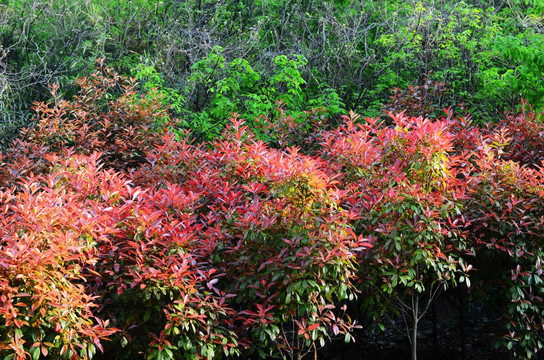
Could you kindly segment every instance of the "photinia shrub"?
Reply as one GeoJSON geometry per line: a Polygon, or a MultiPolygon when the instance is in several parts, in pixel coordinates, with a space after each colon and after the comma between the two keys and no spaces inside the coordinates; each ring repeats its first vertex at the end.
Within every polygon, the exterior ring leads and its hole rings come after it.
{"type": "MultiPolygon", "coordinates": [[[[98,73],[78,80],[81,90],[72,100],[63,100],[54,86],[52,102],[36,104],[37,123],[0,156],[0,355],[6,359],[51,358],[89,359],[98,355],[105,359],[209,359],[227,357],[281,357],[299,360],[339,335],[349,342],[357,325],[346,314],[347,305],[358,295],[364,317],[378,318],[392,308],[411,317],[412,353],[416,354],[418,322],[443,289],[464,282],[473,297],[482,292],[482,300],[498,304],[506,331],[502,342],[517,357],[530,358],[543,347],[542,223],[544,191],[539,117],[526,109],[493,127],[479,128],[445,108],[446,116],[431,120],[400,113],[385,121],[358,118],[353,112],[333,131],[324,109],[288,116],[280,102],[277,110],[256,120],[255,135],[235,114],[226,130],[212,142],[193,144],[189,133],[169,133],[165,126],[169,119],[157,93],[143,98],[134,91],[135,83],[100,65],[98,73]]],[[[442,84],[408,90],[419,96],[412,105],[399,98],[396,105],[427,113],[430,109],[423,91],[442,91],[442,84]]]]}
{"type": "Polygon", "coordinates": [[[416,350],[418,322],[440,291],[448,285],[467,280],[466,273],[471,267],[462,259],[468,248],[461,232],[454,224],[455,217],[459,215],[464,194],[463,183],[457,179],[457,157],[453,152],[453,133],[449,130],[450,120],[431,121],[426,119],[409,117],[403,114],[391,115],[393,124],[389,127],[375,119],[366,119],[364,123],[356,125],[359,116],[352,113],[339,128],[324,135],[323,154],[329,162],[331,174],[341,174],[338,179],[348,193],[341,205],[351,213],[356,234],[372,240],[373,247],[359,257],[361,287],[369,297],[366,301],[375,305],[363,310],[380,315],[383,310],[377,304],[392,305],[399,311],[405,312],[412,320],[412,332],[410,336],[413,354],[416,350]],[[380,298],[372,303],[373,293],[380,298]]]}
{"type": "Polygon", "coordinates": [[[90,207],[85,212],[78,200],[79,195],[67,190],[62,174],[56,173],[51,175],[30,176],[20,181],[19,186],[0,191],[2,207],[0,218],[0,348],[0,356],[9,359],[20,359],[46,357],[81,359],[91,358],[99,349],[103,349],[101,342],[117,330],[109,325],[109,321],[96,315],[98,297],[86,290],[84,273],[86,268],[97,260],[90,251],[91,247],[79,228],[85,222],[94,222],[90,207]]]}
{"type": "MultiPolygon", "coordinates": [[[[180,186],[199,193],[200,206],[195,212],[202,227],[195,245],[195,253],[209,261],[211,266],[223,275],[211,287],[217,293],[226,294],[228,304],[238,312],[232,319],[242,344],[251,345],[250,352],[256,352],[261,356],[284,356],[298,360],[306,353],[324,345],[328,337],[342,334],[350,338],[349,331],[354,325],[342,317],[335,305],[354,296],[350,280],[354,274],[354,253],[370,246],[364,239],[355,237],[347,223],[347,215],[337,204],[342,195],[334,189],[332,180],[322,170],[320,161],[298,153],[297,149],[291,148],[286,152],[269,148],[262,142],[254,141],[246,126],[234,118],[232,125],[227,128],[223,140],[214,141],[209,147],[168,144],[168,156],[165,162],[152,154],[148,159],[154,170],[181,181],[180,186]],[[187,177],[172,172],[172,168],[188,171],[187,177]]],[[[135,180],[139,181],[141,173],[134,172],[135,180]]]]}
{"type": "Polygon", "coordinates": [[[46,156],[49,152],[49,148],[41,144],[35,144],[19,139],[13,140],[12,147],[0,153],[0,188],[11,188],[19,185],[20,180],[32,175],[49,173],[51,165],[46,156]]]}
{"type": "Polygon", "coordinates": [[[125,358],[141,352],[148,359],[192,358],[196,357],[213,358],[217,353],[236,354],[236,336],[221,319],[233,312],[226,305],[224,296],[213,291],[210,286],[221,276],[190,250],[198,228],[194,213],[198,195],[171,184],[153,191],[132,187],[128,178],[111,170],[101,169],[98,160],[101,154],[77,155],[72,152],[46,156],[51,165],[51,173],[22,180],[20,186],[2,191],[0,261],[2,274],[1,351],[2,355],[19,359],[44,356],[77,359],[92,358],[99,348],[109,358],[125,358]],[[125,352],[117,351],[120,346],[125,347],[125,352]]]}
{"type": "Polygon", "coordinates": [[[212,358],[218,353],[236,354],[236,337],[223,320],[233,312],[227,306],[224,294],[214,292],[210,285],[217,281],[218,273],[206,265],[207,261],[192,250],[199,228],[194,214],[198,206],[199,195],[173,184],[167,184],[155,189],[132,188],[128,179],[111,171],[92,171],[94,162],[74,172],[72,181],[78,194],[92,200],[92,207],[98,215],[103,215],[100,232],[108,236],[90,236],[95,242],[93,251],[100,260],[88,267],[87,286],[93,294],[99,295],[101,299],[100,313],[113,320],[120,330],[106,350],[109,358],[123,358],[131,354],[142,353],[149,359],[180,359],[197,357],[212,358]],[[119,345],[124,346],[127,352],[110,351],[119,345]]]}
{"type": "Polygon", "coordinates": [[[521,105],[521,108],[517,114],[513,113],[506,114],[505,119],[500,122],[495,128],[487,129],[490,135],[501,131],[505,133],[507,139],[502,150],[501,157],[506,160],[511,160],[523,165],[535,168],[542,166],[542,162],[544,159],[544,131],[543,114],[535,113],[530,105],[523,101],[521,105]]]}
{"type": "Polygon", "coordinates": [[[89,155],[96,151],[101,152],[101,160],[105,165],[119,170],[137,167],[143,160],[144,154],[154,148],[157,143],[157,132],[161,131],[163,124],[169,121],[167,107],[162,104],[160,97],[143,97],[135,91],[136,84],[134,80],[119,75],[99,61],[96,72],[87,77],[78,78],[75,83],[81,90],[70,100],[63,99],[56,84],[51,87],[52,100],[46,103],[38,103],[33,107],[36,113],[34,127],[24,130],[21,136],[35,146],[47,146],[50,151],[57,152],[70,147],[74,148],[75,153],[89,155]]]}
{"type": "Polygon", "coordinates": [[[506,149],[519,149],[502,131],[491,135],[482,140],[479,151],[474,152],[465,170],[470,195],[463,204],[467,232],[478,254],[473,262],[478,271],[475,275],[475,293],[481,293],[484,298],[498,306],[502,317],[501,321],[506,330],[502,342],[513,354],[516,358],[531,358],[544,347],[543,339],[544,313],[544,279],[542,275],[543,244],[542,223],[544,216],[544,174],[542,168],[533,169],[507,159],[516,154],[506,149]]]}

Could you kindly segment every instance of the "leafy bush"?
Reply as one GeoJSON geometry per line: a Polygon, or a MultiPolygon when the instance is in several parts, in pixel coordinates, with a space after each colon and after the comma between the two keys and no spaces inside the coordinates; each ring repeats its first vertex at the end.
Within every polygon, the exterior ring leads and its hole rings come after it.
{"type": "Polygon", "coordinates": [[[477,255],[474,260],[474,265],[479,271],[474,274],[474,293],[480,292],[486,300],[495,304],[500,312],[502,325],[507,329],[501,342],[518,358],[531,358],[543,348],[542,337],[543,312],[544,306],[541,295],[544,291],[541,266],[542,250],[542,188],[543,182],[542,171],[532,160],[541,161],[538,156],[538,152],[525,152],[522,143],[530,147],[538,143],[540,136],[526,125],[533,123],[530,115],[522,113],[516,117],[519,122],[513,121],[514,117],[507,118],[502,127],[484,137],[479,147],[467,161],[464,172],[467,179],[469,195],[463,204],[466,229],[477,255]]]}
{"type": "Polygon", "coordinates": [[[14,147],[24,143],[24,154],[9,159],[15,148],[2,156],[9,162],[2,173],[5,199],[1,248],[7,282],[3,282],[6,309],[1,318],[6,331],[2,350],[5,356],[38,358],[57,351],[60,357],[91,359],[99,348],[107,358],[127,358],[139,353],[149,359],[215,357],[254,351],[298,358],[324,344],[331,335],[347,335],[354,324],[343,318],[336,304],[353,296],[354,251],[370,246],[362,239],[354,238],[329,178],[320,170],[322,162],[292,151],[268,149],[263,143],[254,141],[247,128],[237,121],[212,148],[175,140],[176,135],[166,132],[160,136],[148,129],[165,114],[159,103],[135,95],[132,82],[124,87],[116,86],[124,80],[112,72],[100,72],[91,77],[90,84],[82,78],[83,90],[71,103],[57,97],[54,103],[37,105],[39,120],[36,127],[25,132],[28,142],[14,142],[14,147]],[[136,141],[128,144],[126,134],[134,135],[136,141]]]}
{"type": "MultiPolygon", "coordinates": [[[[262,142],[255,142],[247,127],[235,118],[221,141],[212,142],[211,149],[172,142],[172,138],[165,138],[169,150],[160,150],[163,155],[154,154],[149,159],[153,173],[165,174],[167,178],[177,179],[181,186],[199,192],[201,206],[196,212],[203,226],[195,246],[201,257],[209,260],[211,266],[225,276],[214,284],[214,290],[228,295],[227,302],[238,311],[234,319],[243,343],[251,345],[250,352],[257,352],[262,356],[285,356],[298,359],[305,353],[325,344],[330,335],[347,334],[352,325],[334,312],[336,304],[353,296],[353,289],[349,284],[354,273],[353,250],[370,246],[361,239],[354,238],[347,222],[346,214],[338,207],[338,195],[328,184],[330,180],[321,170],[320,162],[300,154],[294,148],[286,152],[267,148],[262,142]],[[171,169],[182,171],[176,174],[171,169]]],[[[134,172],[136,182],[147,182],[140,177],[149,171],[134,172]]]]}
{"type": "Polygon", "coordinates": [[[490,146],[496,148],[503,159],[507,160],[511,160],[521,165],[536,168],[541,166],[544,159],[544,132],[543,113],[538,114],[533,108],[525,102],[522,102],[520,110],[516,113],[512,112],[506,115],[504,120],[499,123],[496,128],[490,130],[490,137],[497,133],[503,135],[502,138],[498,138],[494,139],[490,146]]]}
{"type": "Polygon", "coordinates": [[[1,192],[2,208],[0,238],[0,287],[1,291],[0,302],[0,356],[11,359],[38,358],[42,355],[63,358],[90,358],[102,347],[101,343],[117,330],[109,325],[109,320],[104,320],[96,314],[98,298],[85,289],[85,268],[97,260],[92,251],[92,246],[84,235],[83,228],[95,222],[89,208],[85,209],[77,200],[79,196],[67,190],[63,172],[57,172],[47,176],[31,176],[20,179],[19,189],[5,189],[1,192]]]}
{"type": "MultiPolygon", "coordinates": [[[[196,138],[209,140],[221,134],[224,127],[231,115],[237,113],[255,130],[255,126],[259,121],[259,117],[273,117],[279,102],[283,112],[294,118],[305,115],[302,114],[307,102],[314,108],[326,107],[334,115],[341,113],[343,105],[337,93],[331,89],[325,89],[321,95],[311,97],[301,88],[305,83],[302,74],[302,68],[306,66],[307,61],[303,56],[298,55],[291,58],[281,55],[273,59],[274,66],[273,73],[269,75],[260,73],[253,69],[247,60],[238,58],[228,61],[224,57],[222,48],[215,48],[208,57],[194,64],[190,82],[193,88],[189,91],[195,99],[191,111],[181,111],[181,115],[186,119],[181,123],[193,132],[196,138]]],[[[281,113],[278,117],[283,118],[281,113]]]]}
{"type": "MultiPolygon", "coordinates": [[[[198,227],[191,212],[198,196],[173,185],[152,191],[131,187],[128,179],[112,170],[102,170],[98,164],[99,154],[83,155],[64,153],[60,156],[48,155],[53,171],[40,177],[31,177],[19,186],[2,194],[6,204],[2,218],[3,308],[2,318],[4,353],[22,358],[29,353],[35,358],[54,352],[65,358],[92,358],[97,349],[104,350],[101,342],[111,335],[115,345],[126,346],[125,356],[142,351],[148,359],[183,358],[199,354],[205,357],[213,357],[214,352],[235,353],[235,334],[214,322],[232,312],[209,287],[215,280],[216,273],[191,252],[191,244],[198,227]],[[106,328],[110,322],[119,328],[106,328]]],[[[111,357],[125,358],[116,351],[111,357]]]]}
{"type": "MultiPolygon", "coordinates": [[[[55,87],[52,102],[36,104],[36,124],[0,156],[0,330],[0,356],[10,359],[50,357],[90,359],[100,350],[104,358],[188,359],[234,357],[281,357],[300,360],[336,337],[353,340],[353,330],[360,327],[346,313],[358,296],[360,317],[378,319],[388,310],[410,315],[412,351],[415,357],[419,320],[445,288],[464,283],[462,288],[485,303],[497,303],[504,330],[503,344],[518,358],[532,358],[542,347],[542,215],[541,119],[527,107],[494,126],[480,128],[449,110],[433,119],[422,118],[436,108],[426,103],[425,88],[413,87],[397,95],[391,105],[396,110],[405,105],[411,113],[390,114],[392,120],[362,119],[352,111],[335,129],[324,108],[290,115],[281,103],[248,125],[235,115],[212,142],[191,142],[192,136],[176,127],[161,102],[167,94],[160,91],[136,92],[139,85],[103,66],[96,74],[80,79],[81,91],[70,100],[63,100],[55,87]],[[403,98],[418,93],[420,99],[403,98]],[[503,291],[492,290],[498,283],[503,291]]],[[[275,84],[296,98],[299,89],[283,77],[275,84]]],[[[225,94],[236,85],[226,82],[225,94]]]]}
{"type": "Polygon", "coordinates": [[[427,119],[408,117],[401,113],[393,117],[393,125],[389,127],[375,119],[366,119],[365,123],[354,125],[359,116],[352,113],[338,129],[325,134],[324,152],[330,164],[332,173],[341,175],[339,182],[348,193],[342,205],[351,213],[356,234],[372,240],[373,247],[360,256],[360,286],[367,293],[369,306],[363,310],[377,317],[390,305],[412,318],[412,332],[409,336],[413,355],[416,351],[418,322],[440,292],[449,284],[455,285],[459,281],[468,281],[466,274],[470,268],[462,258],[468,247],[463,235],[453,224],[453,219],[461,213],[460,203],[464,196],[462,183],[457,180],[456,158],[453,153],[453,134],[449,130],[450,123],[446,120],[432,122],[427,119]]]}
{"type": "Polygon", "coordinates": [[[145,152],[153,148],[157,140],[152,131],[160,131],[160,124],[168,121],[166,106],[162,105],[160,98],[149,99],[140,97],[134,88],[135,82],[119,75],[99,61],[98,71],[88,77],[78,78],[77,83],[81,90],[69,101],[62,99],[57,85],[52,86],[53,100],[47,103],[39,103],[35,105],[36,117],[35,126],[23,132],[22,136],[32,143],[47,146],[50,151],[56,152],[73,146],[75,153],[88,155],[99,150],[103,160],[108,167],[123,169],[135,167],[142,162],[145,152]]]}

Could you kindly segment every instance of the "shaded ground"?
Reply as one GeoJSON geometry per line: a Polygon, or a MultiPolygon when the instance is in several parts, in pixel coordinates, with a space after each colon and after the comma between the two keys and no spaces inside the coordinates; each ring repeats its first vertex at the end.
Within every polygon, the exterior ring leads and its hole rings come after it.
{"type": "MultiPolygon", "coordinates": [[[[463,355],[462,327],[460,325],[459,311],[445,300],[437,302],[435,310],[435,327],[431,311],[420,321],[418,343],[418,360],[509,360],[513,359],[505,348],[498,348],[494,345],[502,330],[496,326],[496,322],[489,318],[485,310],[473,304],[466,314],[464,321],[465,345],[465,350],[463,355]]],[[[385,322],[386,330],[382,332],[372,334],[364,331],[358,334],[356,343],[345,344],[342,338],[335,341],[329,346],[321,350],[318,355],[319,360],[410,360],[410,344],[406,335],[401,333],[405,326],[403,319],[398,317],[385,322]]],[[[538,359],[544,359],[542,355],[538,359]]]]}

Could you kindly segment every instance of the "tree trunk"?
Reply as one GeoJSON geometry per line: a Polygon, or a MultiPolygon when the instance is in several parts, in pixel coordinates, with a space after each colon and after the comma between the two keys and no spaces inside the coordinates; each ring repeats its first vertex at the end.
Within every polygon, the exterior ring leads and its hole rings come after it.
{"type": "Polygon", "coordinates": [[[438,352],[438,339],[437,320],[437,316],[436,301],[433,301],[432,305],[432,316],[433,336],[433,350],[436,355],[438,352]]]}
{"type": "Polygon", "coordinates": [[[418,326],[419,316],[418,318],[419,308],[419,294],[412,294],[412,311],[413,321],[411,339],[411,360],[417,360],[417,342],[418,326]]]}
{"type": "Polygon", "coordinates": [[[467,358],[466,344],[465,313],[468,301],[466,297],[466,293],[464,293],[464,286],[458,286],[458,290],[459,312],[459,328],[460,332],[461,352],[461,359],[466,360],[467,358]]]}

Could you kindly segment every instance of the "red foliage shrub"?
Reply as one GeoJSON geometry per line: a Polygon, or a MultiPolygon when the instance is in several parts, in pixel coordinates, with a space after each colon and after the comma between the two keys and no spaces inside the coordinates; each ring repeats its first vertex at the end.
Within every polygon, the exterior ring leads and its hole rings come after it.
{"type": "Polygon", "coordinates": [[[4,152],[0,152],[0,187],[10,188],[17,185],[20,180],[34,174],[43,174],[48,173],[51,165],[46,156],[49,152],[48,147],[40,144],[34,144],[18,139],[13,142],[11,147],[4,152]]]}
{"type": "Polygon", "coordinates": [[[67,358],[91,358],[97,348],[102,349],[101,341],[116,330],[107,326],[109,322],[96,317],[97,297],[85,290],[84,273],[88,266],[97,260],[89,251],[90,244],[86,241],[80,228],[85,221],[93,221],[93,216],[78,203],[79,195],[68,190],[61,172],[46,176],[31,176],[21,181],[19,189],[6,189],[1,193],[2,211],[0,218],[0,318],[0,355],[12,354],[21,359],[31,356],[36,359],[39,354],[67,358]]]}
{"type": "Polygon", "coordinates": [[[162,176],[180,181],[180,187],[200,193],[199,208],[195,211],[202,226],[198,241],[194,242],[195,252],[224,276],[212,286],[215,291],[229,295],[228,303],[238,311],[233,319],[243,344],[251,344],[253,350],[264,356],[265,351],[295,357],[312,349],[316,343],[321,346],[330,334],[344,334],[353,326],[336,315],[334,309],[337,301],[348,298],[353,289],[349,285],[353,270],[353,251],[370,246],[362,240],[354,237],[347,223],[346,213],[338,207],[339,194],[332,185],[332,181],[322,170],[321,161],[299,154],[295,148],[285,152],[268,148],[264,143],[254,141],[246,126],[234,118],[233,126],[228,128],[223,139],[210,143],[210,149],[174,142],[171,137],[165,137],[165,145],[148,156],[148,164],[132,174],[137,182],[145,182],[145,174],[148,170],[161,175],[151,184],[159,184],[162,176]],[[299,334],[291,337],[290,332],[299,334]]]}
{"type": "Polygon", "coordinates": [[[76,82],[80,89],[78,94],[69,101],[61,98],[57,84],[51,87],[52,100],[47,103],[37,103],[34,108],[36,112],[35,126],[23,132],[22,136],[33,145],[46,146],[54,153],[73,146],[76,154],[89,155],[96,151],[101,152],[101,160],[105,165],[119,170],[133,168],[142,162],[144,154],[154,148],[157,143],[156,131],[160,131],[160,123],[168,120],[167,109],[159,99],[153,100],[141,96],[136,92],[134,80],[120,76],[111,69],[99,62],[97,72],[88,77],[79,78],[76,82]]]}
{"type": "Polygon", "coordinates": [[[133,187],[128,179],[112,170],[102,170],[99,159],[109,168],[131,170],[143,161],[145,153],[158,148],[161,138],[151,131],[154,123],[166,114],[159,103],[140,99],[133,89],[134,84],[105,68],[88,79],[80,79],[81,92],[69,103],[55,94],[54,102],[37,105],[39,124],[25,133],[26,141],[16,141],[11,149],[1,155],[2,167],[0,178],[6,200],[3,210],[0,246],[4,311],[0,315],[2,355],[9,354],[22,358],[46,353],[65,358],[90,358],[103,347],[101,341],[112,334],[114,346],[126,345],[128,353],[145,353],[151,358],[171,357],[172,351],[212,358],[214,352],[235,353],[235,336],[220,319],[231,313],[223,296],[212,291],[216,271],[205,265],[206,260],[193,254],[191,245],[200,226],[195,224],[196,194],[161,180],[162,187],[147,190],[133,187]],[[112,320],[119,329],[109,327],[106,318],[112,320]],[[98,149],[105,153],[92,152],[98,149]]]}
{"type": "Polygon", "coordinates": [[[99,349],[103,349],[100,341],[120,330],[107,327],[110,318],[122,332],[114,335],[115,344],[127,345],[127,351],[147,353],[151,358],[169,356],[173,350],[172,344],[187,353],[208,356],[218,349],[227,353],[234,351],[235,339],[231,332],[222,328],[219,319],[230,312],[220,294],[215,294],[208,285],[214,283],[214,270],[206,266],[202,259],[191,252],[191,244],[198,230],[193,213],[198,196],[173,185],[155,190],[134,189],[124,176],[109,170],[101,170],[97,162],[99,153],[88,156],[71,154],[67,159],[49,156],[53,169],[52,174],[26,179],[17,191],[9,189],[2,194],[4,200],[0,249],[3,294],[1,319],[3,352],[15,353],[22,358],[37,351],[52,353],[64,358],[90,358],[99,349]]]}
{"type": "Polygon", "coordinates": [[[495,144],[495,146],[501,146],[501,157],[506,160],[512,160],[520,164],[535,168],[543,165],[544,155],[544,129],[543,114],[536,114],[526,102],[523,102],[520,111],[516,114],[507,114],[504,120],[487,130],[490,135],[500,132],[505,134],[502,144],[495,144]]]}
{"type": "MultiPolygon", "coordinates": [[[[169,120],[160,101],[142,99],[134,90],[134,83],[103,66],[96,74],[78,81],[82,91],[70,101],[62,100],[54,86],[54,101],[36,106],[38,123],[0,157],[0,356],[20,359],[43,356],[86,360],[102,349],[104,358],[124,358],[137,354],[150,359],[179,358],[210,358],[235,355],[299,358],[323,345],[330,338],[342,334],[349,340],[355,324],[344,315],[344,303],[354,299],[358,288],[363,291],[368,316],[380,315],[384,298],[415,314],[412,338],[416,339],[419,300],[431,302],[442,287],[462,281],[472,289],[491,293],[487,284],[501,284],[500,303],[506,322],[505,344],[528,357],[543,347],[542,230],[544,216],[541,124],[538,116],[524,110],[493,128],[478,129],[466,118],[453,118],[451,111],[434,121],[401,113],[392,116],[391,125],[370,118],[357,125],[358,116],[352,113],[337,129],[327,131],[324,113],[317,110],[295,119],[286,115],[280,106],[277,119],[260,118],[259,136],[268,137],[271,146],[258,140],[237,117],[218,140],[197,146],[168,132],[158,123],[169,120]],[[466,275],[473,265],[478,268],[471,284],[466,275]]],[[[398,92],[390,108],[408,107],[412,114],[429,115],[434,108],[426,99],[444,91],[441,84],[409,89],[413,100],[398,92]]]]}
{"type": "Polygon", "coordinates": [[[366,123],[355,125],[358,116],[353,114],[345,118],[346,124],[324,135],[323,152],[330,164],[332,174],[343,174],[339,180],[348,193],[342,205],[353,215],[356,232],[373,240],[374,247],[366,252],[364,257],[360,258],[363,286],[375,289],[381,286],[384,292],[398,296],[405,291],[411,295],[423,293],[437,284],[455,283],[458,272],[462,280],[466,269],[463,260],[465,245],[462,237],[454,225],[454,219],[459,211],[459,203],[464,197],[463,185],[457,178],[457,157],[453,152],[453,134],[450,130],[450,121],[445,120],[432,122],[421,118],[408,117],[401,113],[393,116],[393,125],[389,127],[375,119],[365,119],[366,123]]]}
{"type": "Polygon", "coordinates": [[[509,146],[503,134],[494,134],[490,145],[484,142],[472,158],[465,171],[470,196],[465,200],[463,214],[466,224],[466,232],[477,251],[477,255],[473,261],[478,270],[475,275],[476,285],[473,291],[481,293],[484,298],[492,298],[493,303],[500,309],[503,323],[506,329],[504,339],[505,346],[514,350],[514,356],[530,358],[544,347],[542,343],[544,321],[543,312],[544,306],[542,288],[544,281],[542,266],[544,240],[542,230],[544,223],[544,173],[542,169],[535,170],[510,160],[503,160],[514,154],[505,151],[509,146]]]}

